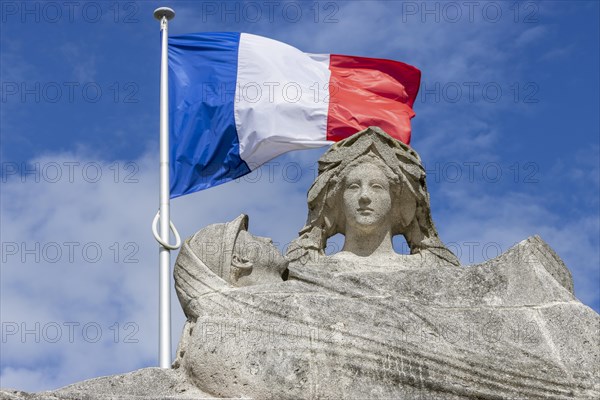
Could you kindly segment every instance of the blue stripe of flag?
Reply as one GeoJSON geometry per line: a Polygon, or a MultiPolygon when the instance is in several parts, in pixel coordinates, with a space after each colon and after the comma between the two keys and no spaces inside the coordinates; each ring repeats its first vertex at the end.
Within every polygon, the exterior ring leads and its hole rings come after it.
{"type": "Polygon", "coordinates": [[[170,169],[170,197],[173,198],[227,182],[250,172],[248,165],[240,158],[239,144],[234,115],[234,106],[240,33],[197,33],[168,37],[169,77],[170,169]]]}

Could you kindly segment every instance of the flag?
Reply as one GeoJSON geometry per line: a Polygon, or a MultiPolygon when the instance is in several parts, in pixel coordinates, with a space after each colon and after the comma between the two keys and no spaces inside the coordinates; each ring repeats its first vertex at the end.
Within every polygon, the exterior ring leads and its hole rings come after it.
{"type": "Polygon", "coordinates": [[[169,84],[170,193],[171,199],[241,177],[281,154],[293,150],[321,147],[343,139],[370,126],[378,126],[394,137],[410,144],[410,119],[415,115],[412,109],[420,84],[420,71],[410,65],[390,60],[329,54],[308,54],[284,43],[247,33],[215,32],[171,36],[168,40],[169,84]]]}

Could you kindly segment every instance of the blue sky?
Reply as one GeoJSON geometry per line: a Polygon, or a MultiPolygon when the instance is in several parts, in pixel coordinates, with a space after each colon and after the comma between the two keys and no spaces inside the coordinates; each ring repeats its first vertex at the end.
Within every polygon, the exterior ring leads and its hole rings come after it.
{"type": "MultiPolygon", "coordinates": [[[[79,380],[157,365],[157,248],[149,227],[158,205],[158,122],[159,28],[151,13],[157,6],[171,6],[178,14],[170,25],[170,34],[204,31],[244,31],[283,41],[310,53],[334,53],[395,59],[417,66],[422,72],[421,92],[416,102],[412,144],[426,164],[433,216],[441,237],[467,265],[484,261],[537,233],[553,247],[573,273],[577,298],[600,311],[600,248],[599,3],[594,1],[510,2],[414,2],[410,1],[288,2],[66,2],[2,1],[0,50],[1,212],[2,265],[0,275],[2,335],[0,361],[0,386],[33,391],[56,388],[79,380]]],[[[184,238],[209,223],[229,221],[243,212],[250,215],[250,232],[271,237],[283,250],[306,221],[306,193],[314,177],[317,160],[325,149],[284,154],[251,175],[213,189],[173,200],[172,218],[184,238]]],[[[173,295],[173,337],[175,346],[185,319],[173,295]]]]}

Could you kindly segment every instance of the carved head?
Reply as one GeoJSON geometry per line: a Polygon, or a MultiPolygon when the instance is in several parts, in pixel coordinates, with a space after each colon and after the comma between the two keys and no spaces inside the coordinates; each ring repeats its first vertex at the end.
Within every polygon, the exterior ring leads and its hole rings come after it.
{"type": "Polygon", "coordinates": [[[288,262],[274,245],[270,238],[262,237],[251,234],[246,230],[241,230],[236,239],[233,251],[228,282],[234,286],[238,287],[255,285],[274,282],[281,282],[283,273],[287,267],[288,262]]]}
{"type": "Polygon", "coordinates": [[[282,274],[287,267],[287,261],[269,239],[253,235],[248,232],[248,216],[243,214],[230,222],[210,225],[202,229],[185,241],[176,260],[174,271],[175,286],[178,297],[187,317],[193,319],[197,316],[191,304],[195,298],[204,293],[230,287],[238,287],[282,281],[282,274]]]}
{"type": "Polygon", "coordinates": [[[364,237],[375,230],[391,231],[391,224],[392,204],[397,202],[392,202],[391,184],[392,180],[390,174],[385,173],[389,169],[375,157],[370,154],[360,157],[355,163],[350,165],[345,169],[341,185],[342,207],[339,208],[339,218],[340,231],[345,234],[350,230],[362,233],[364,237]]]}
{"type": "Polygon", "coordinates": [[[328,198],[328,208],[331,212],[330,222],[337,226],[332,230],[344,234],[350,229],[359,230],[365,233],[379,229],[386,229],[396,232],[400,232],[414,216],[415,209],[414,204],[410,196],[403,196],[403,186],[397,175],[374,152],[369,152],[352,161],[344,168],[340,170],[328,198]]]}
{"type": "Polygon", "coordinates": [[[300,231],[300,238],[289,249],[288,254],[292,259],[296,258],[292,253],[300,247],[311,253],[317,252],[322,255],[328,238],[338,233],[346,234],[347,229],[378,224],[388,224],[392,235],[403,234],[413,254],[428,250],[452,264],[459,265],[458,260],[440,241],[431,216],[429,197],[426,185],[425,172],[418,154],[410,147],[388,135],[379,128],[371,127],[335,144],[320,158],[318,176],[308,192],[308,217],[306,226],[300,231]],[[349,223],[356,225],[350,228],[349,223]]]}

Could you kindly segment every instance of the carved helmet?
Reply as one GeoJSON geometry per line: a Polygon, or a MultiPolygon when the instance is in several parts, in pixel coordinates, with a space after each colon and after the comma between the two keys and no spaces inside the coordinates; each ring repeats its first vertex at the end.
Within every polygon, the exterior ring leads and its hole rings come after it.
{"type": "Polygon", "coordinates": [[[239,231],[248,230],[248,215],[242,214],[230,222],[210,225],[200,230],[190,237],[183,243],[175,264],[174,271],[175,288],[181,305],[187,318],[193,318],[197,317],[191,308],[191,302],[200,295],[226,286],[229,282],[233,252],[239,231]]]}

